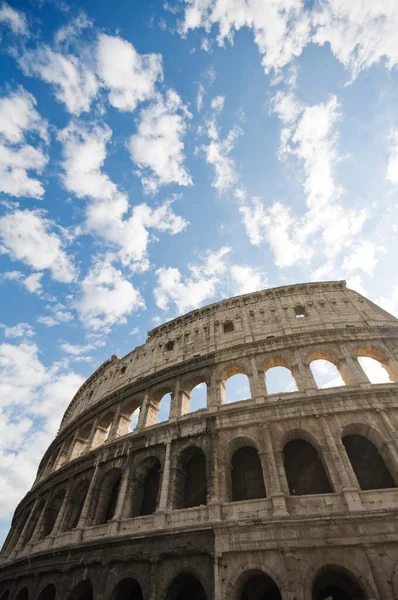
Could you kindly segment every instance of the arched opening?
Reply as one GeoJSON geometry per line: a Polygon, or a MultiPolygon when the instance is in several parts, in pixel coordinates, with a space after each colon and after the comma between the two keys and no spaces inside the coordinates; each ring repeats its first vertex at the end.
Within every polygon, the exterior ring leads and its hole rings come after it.
{"type": "Polygon", "coordinates": [[[377,448],[370,440],[363,436],[352,434],[344,436],[342,441],[361,489],[364,490],[393,488],[397,487],[391,474],[377,448]]]}
{"type": "Polygon", "coordinates": [[[69,600],[93,600],[93,588],[91,583],[88,579],[79,583],[72,591],[69,597],[69,600]]]}
{"type": "Polygon", "coordinates": [[[246,399],[250,399],[251,397],[250,384],[249,379],[245,373],[239,371],[239,369],[233,369],[231,375],[226,377],[226,378],[221,385],[222,403],[231,403],[246,399]]]}
{"type": "Polygon", "coordinates": [[[39,595],[37,600],[55,600],[56,598],[56,590],[53,584],[49,584],[41,591],[39,595]]]}
{"type": "Polygon", "coordinates": [[[43,538],[50,534],[53,529],[60,510],[65,496],[65,489],[57,493],[47,508],[45,512],[43,523],[42,531],[40,537],[43,538]]]}
{"type": "Polygon", "coordinates": [[[160,462],[157,458],[153,457],[144,461],[137,469],[134,477],[135,483],[133,490],[132,516],[135,517],[153,514],[156,510],[157,506],[160,487],[160,483],[161,467],[160,462]]]}
{"type": "Polygon", "coordinates": [[[371,383],[375,384],[380,383],[393,383],[387,371],[381,362],[373,358],[364,356],[358,356],[357,359],[363,370],[371,383]]]}
{"type": "Polygon", "coordinates": [[[0,600],[9,600],[9,596],[10,596],[9,590],[7,590],[1,595],[0,600]]]}
{"type": "Polygon", "coordinates": [[[268,369],[265,374],[266,385],[267,391],[269,395],[279,393],[287,393],[291,392],[298,391],[296,383],[291,371],[287,367],[281,366],[275,366],[268,369]]]}
{"type": "Polygon", "coordinates": [[[167,421],[169,419],[171,400],[171,393],[165,393],[161,398],[159,402],[158,408],[157,421],[159,423],[167,421]]]}
{"type": "Polygon", "coordinates": [[[344,386],[345,384],[339,371],[335,365],[328,360],[320,359],[315,359],[310,363],[310,367],[318,388],[323,389],[327,388],[334,387],[344,386]]]}
{"type": "Polygon", "coordinates": [[[205,409],[207,408],[207,386],[205,382],[201,382],[192,389],[190,393],[190,401],[189,408],[190,412],[194,412],[198,410],[205,409]]]}
{"type": "Polygon", "coordinates": [[[206,594],[200,581],[193,575],[189,573],[182,573],[172,581],[168,588],[165,600],[207,600],[206,594]]]}
{"type": "Polygon", "coordinates": [[[236,600],[282,600],[278,587],[272,578],[260,571],[255,571],[249,578],[245,578],[245,582],[236,600]]]}
{"type": "Polygon", "coordinates": [[[238,501],[262,498],[266,497],[266,493],[263,476],[261,461],[256,449],[252,447],[241,447],[233,455],[231,461],[231,477],[232,501],[238,501]]]}
{"type": "Polygon", "coordinates": [[[285,446],[283,452],[286,475],[291,495],[305,495],[333,493],[322,462],[316,449],[310,443],[300,439],[295,439],[288,442],[285,446]]]}
{"type": "Polygon", "coordinates": [[[63,526],[61,526],[63,531],[68,531],[77,527],[83,508],[87,495],[89,487],[89,483],[88,479],[78,483],[72,496],[64,522],[63,526]]]}
{"type": "Polygon", "coordinates": [[[313,585],[312,594],[312,600],[366,600],[366,597],[362,589],[352,576],[347,574],[343,569],[333,568],[329,568],[322,571],[316,578],[313,585]]]}
{"type": "Polygon", "coordinates": [[[115,588],[112,596],[112,600],[143,600],[142,590],[139,584],[135,579],[131,578],[126,578],[119,582],[115,588]]]}
{"type": "Polygon", "coordinates": [[[25,587],[21,589],[15,599],[16,600],[29,600],[29,591],[27,587],[25,587]]]}
{"type": "Polygon", "coordinates": [[[120,469],[112,469],[104,478],[100,491],[98,504],[97,507],[97,517],[96,524],[104,524],[111,520],[114,516],[120,489],[122,475],[120,469]]]}
{"type": "Polygon", "coordinates": [[[74,442],[74,446],[70,456],[70,460],[77,458],[83,454],[86,449],[89,438],[91,434],[92,428],[92,423],[90,423],[80,428],[78,436],[74,442]]]}
{"type": "Polygon", "coordinates": [[[195,446],[186,449],[181,454],[179,461],[179,468],[177,472],[176,493],[175,505],[177,509],[189,508],[207,504],[207,487],[206,458],[204,452],[199,448],[195,446]]]}
{"type": "Polygon", "coordinates": [[[136,428],[137,427],[140,414],[141,407],[138,407],[130,414],[129,419],[128,429],[127,433],[129,433],[133,432],[136,428]]]}

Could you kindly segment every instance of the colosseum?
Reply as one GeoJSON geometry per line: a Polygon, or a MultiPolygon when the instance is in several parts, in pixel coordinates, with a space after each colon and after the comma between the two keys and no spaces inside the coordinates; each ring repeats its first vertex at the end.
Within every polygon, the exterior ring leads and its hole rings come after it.
{"type": "Polygon", "coordinates": [[[398,599],[398,320],[341,281],[285,286],[231,298],[188,313],[150,331],[146,342],[121,359],[112,355],[79,389],[66,411],[58,433],[42,459],[34,485],[17,508],[0,559],[0,600],[389,600],[398,599]],[[332,363],[344,385],[318,387],[312,363],[320,359],[332,363]],[[236,374],[248,376],[247,394],[238,401],[228,402],[228,380],[236,374]],[[295,385],[276,394],[269,386],[272,368],[286,368],[295,385]],[[365,356],[386,371],[386,383],[372,383],[360,363],[365,356]],[[191,411],[191,395],[197,386],[207,390],[205,408],[191,411]],[[160,402],[167,395],[171,398],[168,419],[159,423],[160,402]]]}

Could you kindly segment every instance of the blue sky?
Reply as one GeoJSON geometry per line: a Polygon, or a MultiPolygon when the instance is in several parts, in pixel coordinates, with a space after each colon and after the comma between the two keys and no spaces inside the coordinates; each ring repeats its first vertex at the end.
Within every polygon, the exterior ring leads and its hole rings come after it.
{"type": "Polygon", "coordinates": [[[397,255],[398,101],[398,4],[388,0],[345,2],[338,0],[198,0],[83,2],[27,0],[0,5],[0,436],[1,532],[6,533],[13,509],[31,485],[40,458],[56,432],[63,411],[82,381],[113,353],[122,356],[145,341],[147,331],[162,322],[204,304],[257,289],[311,280],[340,279],[398,315],[397,255]]]}

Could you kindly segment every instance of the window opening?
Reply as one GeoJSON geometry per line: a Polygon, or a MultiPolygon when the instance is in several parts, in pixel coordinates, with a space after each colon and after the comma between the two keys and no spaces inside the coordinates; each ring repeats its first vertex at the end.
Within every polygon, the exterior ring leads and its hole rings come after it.
{"type": "Polygon", "coordinates": [[[294,308],[295,316],[297,318],[303,318],[307,316],[307,314],[304,306],[299,305],[294,308]]]}
{"type": "Polygon", "coordinates": [[[342,440],[353,469],[361,489],[366,490],[391,488],[395,488],[396,485],[385,463],[376,446],[370,440],[363,436],[359,435],[347,435],[342,440]]]}
{"type": "Polygon", "coordinates": [[[261,461],[256,449],[252,447],[242,447],[235,452],[232,457],[231,464],[232,501],[248,500],[262,498],[266,497],[261,461]]]}
{"type": "Polygon", "coordinates": [[[234,331],[234,325],[232,321],[228,321],[223,324],[223,329],[224,333],[229,333],[234,331]]]}
{"type": "Polygon", "coordinates": [[[378,383],[392,383],[389,375],[384,366],[377,360],[370,357],[359,356],[357,360],[366,374],[371,383],[375,384],[378,383]]]}
{"type": "Polygon", "coordinates": [[[285,393],[293,392],[297,391],[297,386],[294,378],[291,372],[288,368],[281,366],[276,366],[268,369],[265,374],[266,385],[268,394],[285,393]]]}
{"type": "Polygon", "coordinates": [[[327,360],[320,359],[316,359],[310,363],[310,367],[318,388],[323,389],[327,388],[334,387],[344,386],[345,384],[337,368],[334,364],[327,360]]]}
{"type": "Polygon", "coordinates": [[[291,495],[303,495],[333,493],[322,462],[316,449],[309,443],[303,440],[297,439],[288,442],[285,446],[283,452],[286,475],[291,495]]]}
{"type": "Polygon", "coordinates": [[[190,412],[194,412],[198,410],[205,409],[207,408],[207,386],[204,381],[193,388],[190,394],[190,412]]]}
{"type": "Polygon", "coordinates": [[[251,397],[249,379],[245,374],[237,374],[233,375],[225,381],[225,397],[226,403],[231,403],[246,399],[250,399],[251,397]]]}

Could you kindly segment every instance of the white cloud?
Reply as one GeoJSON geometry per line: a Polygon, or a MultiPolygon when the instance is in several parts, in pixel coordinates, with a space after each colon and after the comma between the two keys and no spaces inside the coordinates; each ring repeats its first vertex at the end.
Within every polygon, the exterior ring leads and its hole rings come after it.
{"type": "Polygon", "coordinates": [[[79,345],[67,343],[63,343],[60,345],[60,349],[66,353],[71,355],[74,356],[79,356],[95,348],[94,344],[83,345],[79,345]]]}
{"type": "Polygon", "coordinates": [[[398,61],[398,50],[396,42],[396,34],[398,27],[398,4],[390,0],[346,2],[342,0],[321,0],[311,5],[301,0],[265,0],[261,2],[254,0],[185,0],[186,5],[184,18],[180,25],[180,34],[185,35],[192,29],[203,27],[206,31],[210,31],[213,25],[217,25],[219,30],[217,38],[219,45],[223,45],[227,38],[232,44],[234,33],[245,26],[253,30],[254,39],[262,58],[262,64],[267,73],[274,68],[276,72],[293,61],[310,42],[322,45],[329,43],[333,54],[350,72],[353,78],[362,70],[385,58],[387,67],[391,69],[398,61]]]}
{"type": "Polygon", "coordinates": [[[11,7],[5,2],[3,2],[0,8],[0,22],[9,26],[13,33],[26,36],[29,34],[27,22],[25,15],[22,12],[11,7]]]}
{"type": "Polygon", "coordinates": [[[120,38],[103,34],[99,36],[96,56],[98,73],[105,85],[109,90],[109,101],[112,106],[124,111],[134,111],[139,103],[153,98],[155,94],[155,85],[157,81],[162,79],[162,65],[161,54],[149,54],[141,55],[137,52],[132,44],[120,38]]]}
{"type": "Polygon", "coordinates": [[[37,270],[49,269],[54,279],[58,281],[68,283],[75,279],[75,269],[64,249],[64,240],[52,231],[53,225],[44,215],[43,211],[15,210],[14,212],[7,214],[0,218],[0,237],[6,251],[13,260],[19,260],[37,270]]]}
{"type": "Polygon", "coordinates": [[[150,239],[148,229],[167,232],[173,235],[184,230],[189,223],[172,211],[172,200],[166,201],[157,208],[152,208],[145,204],[136,205],[130,209],[127,195],[119,190],[118,186],[101,170],[106,157],[106,147],[111,137],[111,131],[107,126],[86,128],[73,123],[60,133],[60,138],[64,144],[64,186],[80,198],[85,197],[90,199],[86,212],[86,225],[88,230],[96,233],[113,246],[120,248],[119,256],[124,264],[135,263],[134,268],[144,269],[148,267],[147,249],[150,239]]]}
{"type": "Polygon", "coordinates": [[[225,99],[223,96],[218,96],[212,99],[211,106],[213,113],[206,121],[206,131],[209,138],[209,144],[202,145],[202,149],[205,153],[206,161],[214,167],[214,178],[212,182],[212,187],[216,188],[220,194],[237,184],[238,179],[234,161],[230,158],[229,153],[233,150],[237,137],[242,134],[242,130],[238,127],[233,127],[224,139],[220,139],[220,134],[217,125],[216,116],[223,110],[225,99]]]}
{"type": "Polygon", "coordinates": [[[370,275],[372,275],[378,262],[377,253],[385,253],[386,251],[384,247],[365,240],[355,245],[350,253],[345,256],[341,267],[347,271],[361,270],[370,275]]]}
{"type": "Polygon", "coordinates": [[[39,77],[48,83],[54,85],[55,95],[58,101],[64,103],[70,113],[78,116],[80,113],[89,111],[92,102],[98,93],[99,85],[93,67],[73,55],[56,52],[46,45],[42,45],[35,50],[27,51],[20,59],[20,64],[25,74],[39,77]]]}
{"type": "Polygon", "coordinates": [[[34,147],[26,142],[26,134],[38,134],[44,141],[48,142],[47,124],[45,120],[41,118],[35,107],[36,101],[33,96],[20,87],[6,96],[0,98],[0,191],[17,197],[26,196],[41,198],[44,193],[44,189],[40,181],[29,176],[28,171],[35,171],[40,174],[48,162],[48,158],[40,147],[34,147]]]}
{"type": "Polygon", "coordinates": [[[388,312],[398,318],[398,285],[394,285],[391,291],[391,294],[387,297],[381,297],[377,300],[377,304],[384,308],[388,312]]]}
{"type": "Polygon", "coordinates": [[[208,253],[203,263],[199,265],[189,265],[190,276],[183,278],[178,269],[170,267],[166,268],[162,267],[156,271],[157,280],[157,284],[154,290],[156,305],[163,310],[167,310],[170,304],[175,304],[178,313],[182,313],[194,308],[200,306],[207,300],[215,295],[217,286],[220,282],[220,277],[225,273],[227,268],[223,258],[230,252],[230,248],[224,247],[218,251],[213,253],[208,253]]]}
{"type": "Polygon", "coordinates": [[[115,268],[107,257],[97,260],[81,283],[81,297],[74,303],[85,326],[94,330],[109,330],[112,325],[126,323],[126,316],[139,308],[144,308],[145,304],[140,294],[124,276],[121,271],[115,268]]]}
{"type": "Polygon", "coordinates": [[[128,146],[130,151],[131,158],[137,165],[145,192],[152,194],[156,193],[161,186],[174,183],[183,186],[192,185],[192,180],[184,165],[184,144],[182,139],[186,132],[187,122],[191,115],[176,92],[170,89],[164,98],[158,93],[157,100],[141,110],[138,125],[137,133],[130,138],[128,146]]]}
{"type": "Polygon", "coordinates": [[[4,328],[4,334],[6,338],[27,337],[33,337],[35,334],[34,330],[30,324],[21,322],[16,325],[12,327],[4,326],[6,325],[1,325],[2,328],[4,328]]]}
{"type": "Polygon", "coordinates": [[[269,242],[278,266],[285,267],[309,260],[315,253],[315,245],[320,246],[319,252],[323,252],[328,260],[334,260],[341,251],[353,246],[368,216],[367,210],[345,209],[338,201],[342,191],[335,183],[334,174],[335,165],[340,159],[337,150],[336,124],[341,118],[336,97],[332,96],[327,102],[307,107],[300,105],[289,92],[289,99],[286,104],[286,95],[280,92],[273,98],[273,110],[288,127],[282,128],[280,158],[294,156],[301,162],[304,174],[303,185],[307,210],[302,216],[293,216],[289,207],[277,201],[267,210],[259,199],[254,199],[250,205],[244,198],[240,198],[241,210],[248,235],[252,242],[257,245],[265,241],[269,242]]]}
{"type": "Polygon", "coordinates": [[[39,461],[55,435],[63,413],[79,386],[83,383],[83,378],[72,372],[60,371],[56,364],[47,369],[38,358],[38,348],[35,344],[26,342],[18,345],[5,343],[0,345],[0,481],[3,501],[1,505],[0,516],[8,516],[33,482],[39,461]]]}
{"type": "Polygon", "coordinates": [[[246,294],[257,290],[264,289],[268,283],[268,279],[265,273],[260,270],[248,265],[231,265],[231,275],[233,282],[233,291],[234,295],[246,294]]]}
{"type": "Polygon", "coordinates": [[[64,304],[58,303],[54,305],[47,305],[46,308],[52,314],[48,315],[40,316],[37,318],[37,322],[48,327],[52,327],[58,325],[62,323],[66,323],[71,322],[74,318],[73,314],[65,308],[64,304]]]}
{"type": "Polygon", "coordinates": [[[41,280],[43,276],[43,272],[37,272],[39,273],[34,273],[29,276],[25,278],[24,282],[23,282],[28,291],[32,293],[36,293],[39,295],[43,292],[43,288],[41,280]]]}
{"type": "Polygon", "coordinates": [[[398,130],[392,130],[388,136],[389,148],[389,155],[387,169],[386,178],[394,185],[398,185],[398,130]]]}
{"type": "Polygon", "coordinates": [[[64,47],[69,45],[71,41],[82,33],[86,29],[91,28],[93,24],[84,12],[81,12],[74,18],[70,21],[66,25],[59,28],[54,37],[55,45],[60,47],[64,47]]]}

